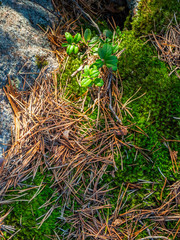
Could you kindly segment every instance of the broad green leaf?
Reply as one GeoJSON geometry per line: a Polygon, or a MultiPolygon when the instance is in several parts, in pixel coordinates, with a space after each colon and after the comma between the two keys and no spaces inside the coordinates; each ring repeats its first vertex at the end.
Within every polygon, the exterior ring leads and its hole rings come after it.
{"type": "Polygon", "coordinates": [[[117,71],[117,66],[118,60],[116,56],[112,55],[113,56],[109,56],[105,61],[105,63],[108,68],[112,68],[113,71],[117,71]]]}
{"type": "Polygon", "coordinates": [[[96,35],[96,37],[94,37],[90,40],[89,45],[89,46],[93,45],[99,41],[99,39],[96,35]]]}
{"type": "Polygon", "coordinates": [[[93,83],[92,81],[88,86],[88,87],[92,87],[93,83]]]}
{"type": "Polygon", "coordinates": [[[73,48],[74,46],[73,50],[74,54],[77,54],[79,49],[77,45],[76,47],[74,44],[73,48]]]}
{"type": "Polygon", "coordinates": [[[91,70],[90,71],[90,76],[91,78],[95,78],[99,76],[100,72],[98,70],[94,69],[93,69],[91,70]]]}
{"type": "Polygon", "coordinates": [[[60,46],[65,47],[66,47],[70,44],[67,43],[64,43],[60,46]]]}
{"type": "Polygon", "coordinates": [[[78,33],[74,36],[74,43],[79,43],[79,42],[81,39],[81,35],[82,34],[78,33]]]}
{"type": "Polygon", "coordinates": [[[70,47],[73,45],[68,45],[67,49],[66,50],[66,51],[68,55],[70,51],[70,47]]]}
{"type": "Polygon", "coordinates": [[[66,39],[69,44],[73,43],[73,39],[72,35],[68,32],[66,32],[65,35],[66,39]]]}
{"type": "Polygon", "coordinates": [[[90,66],[90,69],[98,70],[97,66],[93,64],[90,66]]]}
{"type": "Polygon", "coordinates": [[[102,39],[100,39],[100,42],[103,44],[106,42],[102,39]]]}
{"type": "Polygon", "coordinates": [[[106,29],[103,31],[103,35],[107,37],[108,38],[112,39],[113,35],[112,31],[106,29]]]}
{"type": "Polygon", "coordinates": [[[116,65],[118,61],[117,57],[113,55],[110,56],[105,59],[105,64],[108,63],[109,64],[116,65]]]}
{"type": "Polygon", "coordinates": [[[86,65],[84,67],[84,73],[87,75],[89,75],[89,67],[90,66],[86,65]]]}
{"type": "Polygon", "coordinates": [[[112,40],[108,38],[105,38],[107,39],[103,42],[107,43],[110,43],[112,40]]]}
{"type": "Polygon", "coordinates": [[[94,63],[90,66],[94,66],[95,65],[98,69],[102,67],[104,64],[104,62],[100,59],[98,59],[94,62],[96,63],[94,63]]]}
{"type": "Polygon", "coordinates": [[[96,78],[94,82],[95,85],[99,87],[102,87],[104,85],[104,81],[100,78],[96,78]]]}
{"type": "Polygon", "coordinates": [[[73,51],[74,49],[74,46],[72,45],[70,45],[68,46],[66,51],[69,56],[73,51]]]}
{"type": "Polygon", "coordinates": [[[98,51],[98,47],[94,46],[96,47],[92,47],[91,50],[93,53],[97,53],[98,51]]]}
{"type": "Polygon", "coordinates": [[[112,71],[117,71],[117,65],[107,64],[106,65],[109,69],[112,68],[112,71]]]}
{"type": "Polygon", "coordinates": [[[92,80],[89,78],[84,78],[83,80],[82,78],[81,85],[83,87],[87,87],[91,84],[92,80]]]}
{"type": "Polygon", "coordinates": [[[87,74],[83,73],[82,76],[86,78],[89,77],[89,74],[87,74]]]}
{"type": "Polygon", "coordinates": [[[86,42],[90,41],[91,37],[92,34],[90,29],[86,29],[84,33],[84,38],[86,42]]]}
{"type": "Polygon", "coordinates": [[[100,47],[98,50],[98,53],[101,59],[105,59],[111,55],[112,53],[112,49],[111,45],[110,45],[106,43],[106,44],[103,45],[101,49],[100,47]]]}

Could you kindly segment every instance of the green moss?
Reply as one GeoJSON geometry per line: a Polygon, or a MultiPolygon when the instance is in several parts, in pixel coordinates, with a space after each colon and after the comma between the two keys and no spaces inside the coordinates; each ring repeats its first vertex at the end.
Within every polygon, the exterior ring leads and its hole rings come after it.
{"type": "Polygon", "coordinates": [[[36,56],[36,64],[38,68],[38,69],[42,69],[44,67],[48,65],[48,62],[44,56],[40,56],[36,55],[35,58],[36,56]]]}
{"type": "MultiPolygon", "coordinates": [[[[124,167],[122,172],[121,167],[121,159],[118,157],[115,158],[118,170],[115,174],[115,178],[111,177],[112,168],[109,168],[109,172],[104,178],[104,182],[112,182],[110,187],[120,187],[122,183],[137,183],[141,179],[153,182],[156,182],[154,193],[144,201],[143,200],[151,191],[151,184],[147,185],[143,184],[142,188],[136,194],[132,194],[133,198],[127,202],[126,209],[133,207],[142,202],[142,207],[157,206],[160,199],[160,194],[164,183],[164,179],[159,170],[165,175],[170,183],[179,179],[178,173],[174,173],[170,156],[169,151],[160,140],[162,136],[168,139],[179,139],[180,122],[172,117],[180,115],[180,83],[175,74],[170,76],[168,66],[157,58],[157,53],[151,45],[145,43],[134,35],[133,31],[125,31],[120,36],[121,40],[121,49],[126,48],[125,52],[120,56],[118,68],[123,82],[123,94],[122,102],[124,103],[141,87],[140,91],[134,98],[146,92],[146,95],[128,105],[133,116],[133,120],[129,115],[124,115],[124,124],[128,126],[129,120],[145,131],[148,137],[144,135],[135,133],[131,130],[131,136],[126,140],[148,151],[144,151],[151,158],[148,160],[139,152],[135,159],[136,153],[134,148],[130,149],[122,148],[123,163],[124,167]],[[150,150],[154,147],[153,151],[150,150]]],[[[119,189],[113,192],[115,198],[111,198],[111,203],[116,204],[119,189]]],[[[172,143],[171,148],[176,151],[180,150],[178,143],[172,143]]],[[[168,191],[164,190],[163,198],[167,197],[168,191]]]]}
{"type": "Polygon", "coordinates": [[[70,56],[61,66],[60,64],[59,70],[60,68],[60,73],[57,74],[58,86],[58,87],[62,87],[60,88],[66,91],[65,92],[66,97],[71,96],[73,96],[73,99],[75,99],[82,95],[87,89],[88,88],[82,88],[80,84],[80,82],[78,82],[81,72],[78,73],[73,77],[70,76],[79,68],[82,63],[82,60],[78,59],[78,57],[74,56],[70,56]],[[65,70],[64,68],[65,65],[65,70]],[[65,63],[66,61],[66,65],[65,63]]]}
{"type": "MultiPolygon", "coordinates": [[[[110,183],[110,187],[117,187],[112,193],[113,197],[109,200],[115,206],[117,199],[119,189],[122,183],[137,183],[140,179],[156,183],[152,191],[152,184],[143,184],[138,192],[128,197],[126,209],[131,208],[142,202],[142,207],[156,206],[161,202],[160,195],[164,183],[164,179],[160,171],[167,177],[169,183],[178,179],[178,174],[173,173],[173,169],[172,164],[168,150],[160,140],[162,136],[168,139],[178,139],[179,122],[172,117],[179,116],[180,112],[179,100],[180,96],[180,85],[179,80],[174,73],[169,77],[169,70],[167,64],[159,60],[156,51],[152,45],[146,43],[135,34],[133,30],[121,32],[120,30],[116,30],[121,42],[121,49],[127,48],[120,57],[118,67],[123,83],[123,90],[124,94],[122,100],[124,104],[140,87],[141,89],[137,95],[138,97],[146,91],[146,95],[128,105],[134,118],[132,120],[129,115],[124,115],[124,124],[128,126],[130,120],[145,131],[148,136],[131,132],[131,136],[126,140],[136,145],[147,150],[143,151],[149,155],[149,160],[144,157],[144,154],[139,153],[135,159],[136,153],[134,148],[129,150],[122,147],[123,163],[124,167],[121,171],[121,159],[117,156],[114,157],[119,170],[115,174],[115,179],[110,175],[114,168],[109,167],[107,172],[104,176],[101,184],[110,183]],[[153,190],[153,194],[146,199],[146,198],[153,190]]],[[[83,89],[79,85],[76,78],[70,78],[70,76],[82,63],[74,57],[69,59],[66,68],[59,81],[64,87],[67,85],[67,89],[78,97],[83,93],[83,89]]],[[[172,149],[178,151],[179,147],[177,143],[171,144],[172,149]]],[[[96,107],[90,118],[96,119],[97,115],[96,107]]],[[[164,190],[163,198],[167,197],[168,191],[164,190]]],[[[104,124],[101,121],[101,126],[104,124]]],[[[88,97],[87,102],[90,100],[88,97]]]]}
{"type": "MultiPolygon", "coordinates": [[[[169,77],[169,73],[168,66],[157,58],[157,54],[154,48],[148,44],[144,44],[144,42],[134,36],[133,32],[126,32],[122,39],[121,48],[126,47],[126,51],[122,55],[119,61],[119,69],[124,85],[124,102],[131,96],[141,87],[141,92],[140,90],[139,95],[146,92],[146,95],[142,98],[131,104],[130,107],[132,107],[134,117],[138,117],[141,121],[140,127],[145,123],[150,113],[150,117],[149,121],[156,121],[156,127],[158,123],[158,129],[166,132],[166,136],[170,137],[170,135],[173,135],[172,131],[171,126],[175,126],[179,125],[178,121],[174,120],[173,116],[179,116],[180,111],[180,107],[178,103],[180,98],[180,83],[178,79],[175,74],[169,77]],[[167,136],[167,132],[169,132],[168,136],[167,136]]],[[[173,131],[176,135],[176,127],[173,131]]]]}
{"type": "Polygon", "coordinates": [[[136,35],[140,36],[144,34],[148,34],[153,32],[151,31],[157,32],[159,33],[162,29],[163,28],[168,25],[171,19],[173,18],[174,14],[176,15],[178,23],[180,19],[180,5],[177,0],[170,0],[172,1],[166,0],[141,0],[138,6],[138,10],[136,15],[132,18],[132,22],[130,24],[130,19],[127,19],[126,22],[125,27],[128,27],[129,30],[129,25],[131,25],[132,29],[136,35]]]}
{"type": "MultiPolygon", "coordinates": [[[[39,224],[43,218],[45,213],[49,210],[52,205],[46,207],[40,208],[52,195],[55,191],[50,187],[51,183],[51,177],[47,175],[43,175],[38,172],[34,180],[28,180],[22,184],[26,184],[21,188],[17,187],[15,192],[9,192],[5,199],[7,200],[13,198],[11,197],[21,195],[17,192],[28,187],[29,185],[38,186],[43,182],[42,186],[46,185],[44,188],[31,202],[27,202],[32,198],[36,192],[38,188],[33,189],[28,191],[25,191],[26,195],[20,198],[23,200],[17,200],[10,204],[1,206],[1,207],[5,214],[8,210],[11,206],[13,209],[10,213],[5,220],[5,225],[9,225],[14,226],[17,230],[22,229],[12,238],[15,240],[24,240],[28,239],[41,240],[50,239],[47,237],[54,234],[54,229],[56,228],[56,224],[57,218],[60,214],[59,209],[55,209],[52,213],[50,217],[45,221],[38,230],[39,224]]],[[[57,194],[50,200],[52,201],[57,198],[57,194]]],[[[8,239],[7,234],[6,232],[5,235],[8,239]]]]}

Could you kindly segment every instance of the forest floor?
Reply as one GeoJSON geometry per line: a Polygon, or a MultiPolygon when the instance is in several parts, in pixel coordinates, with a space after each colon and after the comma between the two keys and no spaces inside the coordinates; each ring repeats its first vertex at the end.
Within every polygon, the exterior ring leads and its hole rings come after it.
{"type": "MultiPolygon", "coordinates": [[[[166,13],[167,8],[166,4],[160,6],[165,10],[158,14],[160,1],[156,0],[156,9],[149,1],[143,0],[139,7],[138,14],[131,19],[126,18],[124,26],[118,26],[111,16],[107,22],[95,16],[93,10],[95,6],[100,11],[101,5],[96,6],[93,1],[89,1],[88,6],[80,5],[66,6],[67,2],[55,6],[63,12],[63,19],[58,27],[48,30],[47,34],[52,46],[53,51],[59,60],[60,67],[52,73],[51,77],[46,78],[44,74],[45,68],[40,73],[31,91],[18,91],[10,82],[5,91],[15,114],[16,135],[14,137],[12,146],[6,154],[6,160],[1,169],[1,188],[2,202],[1,235],[2,239],[112,239],[180,239],[180,208],[179,148],[180,81],[179,71],[180,43],[179,19],[172,8],[168,8],[168,20],[159,15],[166,13]],[[99,75],[104,85],[90,85],[82,87],[83,83],[93,79],[86,76],[86,65],[90,65],[103,55],[103,64],[106,60],[106,53],[101,52],[105,43],[113,47],[111,59],[118,59],[117,70],[113,64],[99,68],[99,75]],[[74,36],[78,33],[82,36],[80,42],[73,42],[65,36],[66,31],[74,36]],[[64,43],[78,47],[79,52],[70,54],[67,47],[61,47],[64,43]],[[152,20],[152,16],[157,16],[157,24],[152,20]],[[159,17],[165,20],[160,23],[159,17]]],[[[127,15],[125,7],[122,13],[127,15]]]]}

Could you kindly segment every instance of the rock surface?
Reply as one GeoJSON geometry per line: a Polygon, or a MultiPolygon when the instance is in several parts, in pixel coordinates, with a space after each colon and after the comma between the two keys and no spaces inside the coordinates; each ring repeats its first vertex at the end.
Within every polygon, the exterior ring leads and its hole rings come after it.
{"type": "Polygon", "coordinates": [[[132,10],[133,13],[135,13],[137,7],[139,2],[141,1],[139,0],[126,0],[127,4],[129,9],[132,10]]]}
{"type": "Polygon", "coordinates": [[[7,148],[7,146],[11,141],[11,128],[13,125],[13,116],[11,108],[2,89],[7,83],[7,74],[10,74],[13,83],[20,89],[24,87],[24,81],[27,82],[25,85],[31,85],[39,72],[36,61],[37,57],[44,57],[48,63],[48,72],[59,67],[54,55],[51,52],[50,46],[48,40],[44,34],[44,33],[37,24],[41,26],[47,26],[58,20],[58,18],[54,12],[51,0],[2,0],[0,3],[0,157],[2,157],[3,153],[7,148]]]}
{"type": "MultiPolygon", "coordinates": [[[[10,106],[3,91],[3,86],[7,85],[7,74],[10,74],[12,81],[19,89],[23,88],[25,82],[26,82],[25,86],[32,84],[39,71],[36,61],[36,56],[43,57],[47,60],[49,66],[48,71],[58,68],[58,64],[51,51],[48,40],[41,29],[36,25],[38,24],[42,27],[50,25],[58,20],[58,17],[55,12],[51,0],[2,0],[0,3],[0,159],[2,156],[4,151],[6,151],[8,145],[11,141],[11,129],[13,126],[13,114],[10,106]]],[[[126,0],[130,9],[134,9],[140,0],[126,0]]],[[[123,0],[115,0],[119,2],[123,0]]]]}

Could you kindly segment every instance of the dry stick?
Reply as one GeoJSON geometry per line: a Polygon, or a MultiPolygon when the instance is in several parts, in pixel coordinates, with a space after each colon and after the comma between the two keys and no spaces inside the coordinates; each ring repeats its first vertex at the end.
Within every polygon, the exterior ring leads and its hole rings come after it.
{"type": "Polygon", "coordinates": [[[99,33],[100,36],[102,34],[98,26],[94,21],[89,14],[84,11],[76,1],[77,0],[72,0],[72,3],[73,1],[80,10],[85,17],[85,18],[88,17],[90,21],[91,21],[95,28],[97,28],[97,29],[99,33]]]}
{"type": "Polygon", "coordinates": [[[37,228],[39,229],[41,227],[45,220],[47,220],[50,216],[54,210],[56,206],[54,204],[47,212],[45,215],[45,217],[43,214],[44,217],[41,222],[40,223],[39,227],[37,228]]]}
{"type": "Polygon", "coordinates": [[[99,120],[100,108],[100,86],[98,89],[98,111],[96,124],[96,128],[97,128],[99,120]]]}
{"type": "Polygon", "coordinates": [[[152,238],[151,239],[153,238],[156,239],[160,239],[171,240],[169,238],[162,236],[149,236],[145,237],[137,240],[144,240],[152,238]]]}
{"type": "MultiPolygon", "coordinates": [[[[148,227],[146,228],[148,235],[149,235],[151,240],[153,240],[151,233],[148,227]]],[[[146,226],[145,225],[140,219],[139,222],[142,226],[146,226]]]]}
{"type": "Polygon", "coordinates": [[[59,236],[58,235],[54,229],[54,232],[58,240],[60,240],[59,236]]]}
{"type": "Polygon", "coordinates": [[[68,60],[69,60],[69,56],[68,56],[64,65],[63,68],[60,78],[61,79],[66,67],[68,60]]]}
{"type": "Polygon", "coordinates": [[[73,77],[79,72],[82,70],[83,70],[83,68],[86,62],[84,62],[76,71],[71,74],[71,77],[73,77]]]}
{"type": "Polygon", "coordinates": [[[140,91],[141,87],[126,101],[125,104],[123,104],[122,109],[125,108],[129,104],[134,101],[140,98],[146,94],[146,92],[144,93],[143,94],[135,98],[135,99],[132,99],[140,91]],[[131,100],[132,99],[132,100],[131,100]]]}
{"type": "MultiPolygon", "coordinates": [[[[83,114],[84,110],[84,107],[87,96],[88,92],[88,89],[85,94],[85,96],[82,103],[81,111],[83,114]]],[[[84,94],[83,95],[84,97],[84,94]]]]}
{"type": "Polygon", "coordinates": [[[113,219],[114,217],[114,222],[117,218],[119,213],[119,205],[122,195],[123,195],[122,190],[124,183],[122,183],[118,196],[118,199],[116,205],[116,210],[115,208],[113,219]]]}
{"type": "Polygon", "coordinates": [[[14,234],[10,236],[9,240],[13,238],[21,229],[20,229],[18,230],[14,233],[14,234]]]}
{"type": "Polygon", "coordinates": [[[54,77],[53,81],[54,79],[55,91],[55,97],[56,101],[58,101],[57,94],[58,90],[57,92],[57,84],[58,86],[57,81],[57,74],[55,70],[54,71],[54,77]]]}
{"type": "Polygon", "coordinates": [[[161,209],[162,210],[165,206],[171,202],[172,202],[172,200],[176,198],[176,197],[180,195],[180,192],[179,192],[167,202],[158,209],[158,211],[159,213],[161,209]]]}
{"type": "MultiPolygon", "coordinates": [[[[180,224],[176,231],[175,235],[173,236],[173,240],[174,240],[177,235],[178,234],[180,229],[180,224]]],[[[180,218],[176,225],[175,227],[179,224],[180,220],[180,218]]]]}
{"type": "Polygon", "coordinates": [[[112,93],[111,89],[112,77],[112,72],[110,72],[109,79],[108,87],[107,91],[109,92],[109,97],[110,101],[109,106],[110,111],[111,111],[119,123],[122,124],[122,122],[116,114],[112,107],[112,93]]]}

